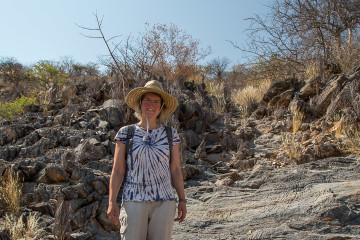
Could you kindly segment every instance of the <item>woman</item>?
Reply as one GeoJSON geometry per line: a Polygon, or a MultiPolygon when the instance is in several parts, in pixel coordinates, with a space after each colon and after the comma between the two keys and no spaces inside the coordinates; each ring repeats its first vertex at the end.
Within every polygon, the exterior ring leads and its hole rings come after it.
{"type": "Polygon", "coordinates": [[[125,145],[127,134],[127,128],[123,127],[118,132],[115,138],[116,142],[113,167],[110,180],[109,193],[109,204],[107,215],[114,224],[118,225],[120,220],[120,227],[121,239],[129,240],[142,239],[156,240],[165,239],[171,239],[173,225],[176,207],[175,197],[173,189],[174,187],[178,195],[177,218],[179,223],[183,222],[186,216],[186,204],[182,172],[180,165],[179,135],[175,129],[171,128],[173,136],[171,154],[165,129],[159,122],[171,116],[176,109],[178,104],[177,99],[164,91],[160,82],[153,80],[146,83],[144,87],[136,88],[129,92],[126,98],[126,102],[129,107],[135,110],[135,114],[140,120],[135,126],[133,138],[132,149],[126,158],[125,155],[125,145]],[[115,200],[124,178],[123,201],[119,218],[119,209],[115,200]]]}

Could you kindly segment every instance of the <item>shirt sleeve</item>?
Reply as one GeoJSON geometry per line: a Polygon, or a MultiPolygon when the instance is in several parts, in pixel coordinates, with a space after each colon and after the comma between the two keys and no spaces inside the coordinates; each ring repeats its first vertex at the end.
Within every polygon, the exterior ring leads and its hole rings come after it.
{"type": "Polygon", "coordinates": [[[122,142],[124,144],[126,144],[127,134],[127,129],[128,129],[125,125],[125,127],[120,128],[115,137],[114,140],[118,140],[122,142]]]}
{"type": "Polygon", "coordinates": [[[179,135],[176,129],[172,127],[173,142],[173,146],[176,145],[176,144],[181,142],[180,139],[179,135]]]}

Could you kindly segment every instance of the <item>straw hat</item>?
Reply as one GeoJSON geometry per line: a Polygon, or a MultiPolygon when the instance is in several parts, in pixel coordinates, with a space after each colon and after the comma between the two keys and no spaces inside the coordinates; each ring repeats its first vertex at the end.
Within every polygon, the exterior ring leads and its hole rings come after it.
{"type": "Polygon", "coordinates": [[[128,106],[134,110],[139,114],[139,105],[142,94],[143,95],[147,93],[155,93],[160,95],[163,101],[164,105],[164,106],[161,111],[160,116],[161,114],[161,120],[163,120],[167,118],[173,114],[176,109],[178,105],[178,102],[176,98],[169,94],[164,91],[162,86],[160,82],[156,80],[151,80],[146,83],[144,87],[139,87],[132,90],[127,95],[125,100],[128,106]]]}

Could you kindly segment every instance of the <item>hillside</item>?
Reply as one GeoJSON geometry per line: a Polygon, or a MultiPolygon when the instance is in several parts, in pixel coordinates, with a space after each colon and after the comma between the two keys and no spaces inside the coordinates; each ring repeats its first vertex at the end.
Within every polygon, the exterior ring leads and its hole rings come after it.
{"type": "MultiPolygon", "coordinates": [[[[228,113],[218,114],[214,109],[214,98],[210,97],[201,84],[185,83],[179,99],[179,106],[171,123],[178,128],[182,142],[182,165],[188,202],[188,217],[182,225],[175,224],[173,239],[360,239],[360,190],[360,156],[356,149],[359,135],[349,135],[347,130],[357,128],[360,120],[360,68],[349,73],[333,75],[326,79],[318,77],[302,80],[292,78],[275,81],[247,119],[240,118],[236,106],[230,106],[228,113]],[[204,100],[201,104],[196,97],[199,92],[204,100]]],[[[53,92],[51,102],[45,105],[27,107],[23,116],[14,121],[0,121],[0,172],[2,176],[11,171],[23,181],[20,213],[14,215],[23,220],[34,214],[39,217],[39,228],[44,229],[41,239],[55,239],[56,228],[61,228],[59,217],[70,218],[71,239],[118,239],[118,230],[107,218],[108,188],[114,150],[113,138],[120,127],[135,121],[130,111],[122,100],[108,98],[115,83],[104,80],[89,92],[86,82],[67,86],[64,90],[53,92]],[[59,209],[67,210],[68,214],[60,214],[59,209]]],[[[7,239],[5,209],[1,209],[1,239],[7,239]]]]}

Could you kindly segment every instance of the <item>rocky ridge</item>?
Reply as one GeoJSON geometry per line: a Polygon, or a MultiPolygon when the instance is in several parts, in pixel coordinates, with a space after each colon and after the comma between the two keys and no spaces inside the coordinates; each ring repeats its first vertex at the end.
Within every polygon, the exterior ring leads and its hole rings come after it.
{"type": "MultiPolygon", "coordinates": [[[[352,91],[360,92],[360,71],[347,75],[339,74],[325,80],[315,76],[303,82],[290,78],[275,82],[247,120],[239,120],[235,108],[228,114],[217,114],[212,106],[217,99],[208,96],[203,85],[186,83],[175,116],[182,142],[182,164],[188,201],[188,219],[183,225],[175,224],[174,239],[346,239],[358,239],[360,219],[359,210],[359,156],[343,154],[342,148],[343,138],[333,138],[338,125],[333,119],[340,113],[347,112],[346,124],[359,120],[348,93],[352,91]],[[293,121],[299,112],[302,116],[299,130],[293,133],[293,121]]],[[[113,138],[120,127],[135,121],[131,112],[123,101],[108,98],[113,83],[104,82],[91,95],[86,93],[86,84],[71,85],[62,91],[52,91],[50,104],[43,106],[29,106],[22,117],[13,121],[0,122],[0,173],[13,172],[23,181],[21,204],[21,214],[32,212],[42,217],[40,223],[45,232],[43,239],[55,239],[53,232],[55,213],[62,199],[69,205],[72,239],[118,239],[118,229],[107,219],[108,187],[114,149],[113,138]]]]}

